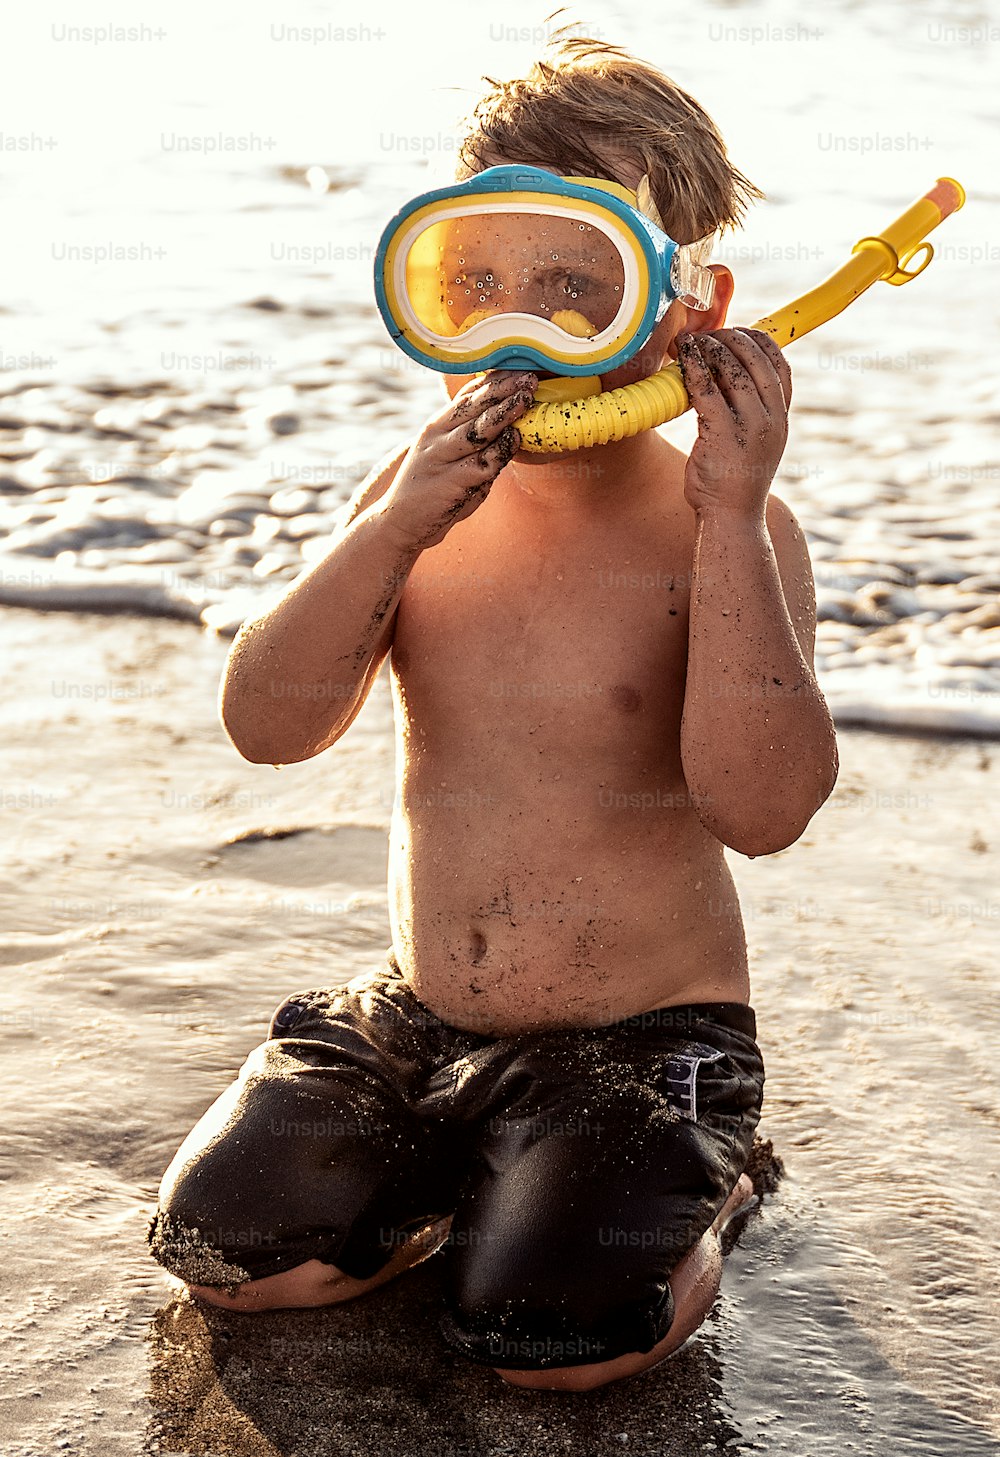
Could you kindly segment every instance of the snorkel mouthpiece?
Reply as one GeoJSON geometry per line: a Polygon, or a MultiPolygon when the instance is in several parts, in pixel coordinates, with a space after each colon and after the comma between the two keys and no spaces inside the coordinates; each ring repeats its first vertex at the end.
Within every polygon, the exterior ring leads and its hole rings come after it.
{"type": "MultiPolygon", "coordinates": [[[[551,315],[551,322],[571,337],[584,338],[593,338],[599,330],[582,314],[575,310],[558,310],[551,315]]],[[[477,324],[495,317],[495,311],[488,308],[472,311],[458,326],[458,333],[465,333],[477,324]]]]}
{"type": "Polygon", "coordinates": [[[598,332],[597,327],[578,311],[570,309],[556,311],[552,316],[552,322],[570,336],[580,338],[593,338],[598,332]]]}

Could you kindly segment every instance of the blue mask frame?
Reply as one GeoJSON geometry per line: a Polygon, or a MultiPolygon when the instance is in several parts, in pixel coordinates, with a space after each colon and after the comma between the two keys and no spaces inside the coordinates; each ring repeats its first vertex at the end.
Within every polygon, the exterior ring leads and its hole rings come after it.
{"type": "MultiPolygon", "coordinates": [[[[491,368],[542,370],[564,377],[605,375],[628,361],[643,347],[672,301],[680,297],[689,307],[704,308],[709,305],[683,292],[689,249],[700,245],[678,245],[659,225],[624,198],[636,196],[621,186],[596,179],[576,180],[541,168],[518,165],[502,165],[488,169],[463,182],[426,192],[408,202],[391,220],[380,237],[374,265],[375,294],[380,314],[392,339],[411,359],[443,373],[472,374],[491,368]],[[423,326],[403,300],[405,288],[397,285],[401,273],[394,260],[395,246],[412,215],[432,204],[517,193],[573,199],[612,214],[633,242],[633,257],[643,260],[639,272],[639,303],[629,319],[629,337],[619,346],[579,364],[556,358],[543,347],[522,341],[498,344],[471,357],[461,335],[453,342],[423,326]]],[[[707,269],[700,269],[703,279],[713,280],[707,269]]],[[[711,299],[711,287],[703,281],[703,288],[711,299]]]]}

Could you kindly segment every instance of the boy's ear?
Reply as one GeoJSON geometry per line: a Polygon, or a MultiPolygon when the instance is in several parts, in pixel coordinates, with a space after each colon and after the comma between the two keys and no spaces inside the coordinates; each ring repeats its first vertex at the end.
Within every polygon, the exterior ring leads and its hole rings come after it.
{"type": "Polygon", "coordinates": [[[730,303],[734,294],[735,282],[732,272],[725,265],[716,263],[707,265],[715,278],[715,290],[712,304],[708,310],[687,309],[686,331],[692,333],[713,331],[724,327],[730,303]]]}

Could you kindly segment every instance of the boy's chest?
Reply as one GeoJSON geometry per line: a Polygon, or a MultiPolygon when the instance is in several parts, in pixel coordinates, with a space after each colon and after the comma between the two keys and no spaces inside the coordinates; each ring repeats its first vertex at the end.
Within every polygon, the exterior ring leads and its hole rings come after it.
{"type": "Polygon", "coordinates": [[[441,727],[462,725],[463,732],[501,717],[509,730],[521,723],[526,733],[573,731],[578,747],[613,747],[617,734],[662,743],[662,727],[679,716],[683,698],[695,518],[685,504],[606,530],[564,527],[555,517],[530,518],[506,511],[491,498],[472,516],[457,525],[440,545],[422,554],[410,574],[398,607],[392,662],[411,715],[439,719],[441,727]]]}

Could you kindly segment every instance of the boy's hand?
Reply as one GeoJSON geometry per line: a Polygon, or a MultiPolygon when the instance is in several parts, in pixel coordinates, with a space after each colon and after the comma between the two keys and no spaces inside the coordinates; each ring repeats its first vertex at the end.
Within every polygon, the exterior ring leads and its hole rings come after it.
{"type": "Polygon", "coordinates": [[[472,514],[485,500],[497,475],[520,448],[520,435],[513,423],[531,406],[538,378],[534,373],[496,370],[468,382],[439,414],[430,420],[414,442],[385,498],[386,509],[409,545],[422,549],[438,544],[456,522],[472,514]]]}
{"type": "Polygon", "coordinates": [[[758,330],[741,328],[678,336],[678,356],[686,388],[699,420],[699,435],[688,461],[685,474],[685,498],[696,512],[711,507],[725,509],[754,520],[764,520],[768,491],[787,440],[787,417],[791,394],[791,373],[782,352],[770,337],[758,330]]]}

